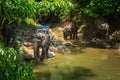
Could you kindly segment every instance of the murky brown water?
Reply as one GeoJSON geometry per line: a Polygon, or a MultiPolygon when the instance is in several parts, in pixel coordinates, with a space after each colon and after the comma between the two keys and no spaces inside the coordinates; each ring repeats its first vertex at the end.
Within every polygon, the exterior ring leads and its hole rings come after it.
{"type": "Polygon", "coordinates": [[[110,49],[102,49],[86,47],[77,47],[70,50],[73,51],[69,54],[63,53],[65,54],[57,54],[55,58],[55,59],[42,62],[37,63],[39,62],[34,63],[34,64],[33,70],[35,75],[37,76],[38,80],[120,80],[120,52],[118,50],[110,49]]]}

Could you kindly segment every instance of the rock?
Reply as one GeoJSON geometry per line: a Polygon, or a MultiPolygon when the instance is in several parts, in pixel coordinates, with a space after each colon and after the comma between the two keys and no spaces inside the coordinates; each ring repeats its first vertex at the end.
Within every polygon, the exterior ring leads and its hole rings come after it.
{"type": "Polygon", "coordinates": [[[33,48],[32,50],[27,48],[28,47],[23,46],[25,47],[20,47],[19,52],[19,54],[23,59],[28,60],[34,59],[33,48]]]}
{"type": "Polygon", "coordinates": [[[120,49],[118,49],[119,54],[120,53],[120,49]]]}
{"type": "Polygon", "coordinates": [[[31,60],[35,58],[31,55],[29,54],[27,54],[20,52],[19,55],[20,55],[22,59],[27,60],[31,60]]]}
{"type": "Polygon", "coordinates": [[[63,31],[63,28],[58,27],[57,29],[61,31],[63,31]]]}
{"type": "Polygon", "coordinates": [[[58,48],[56,47],[51,47],[48,49],[52,52],[58,53],[56,52],[58,52],[58,48]]]}
{"type": "Polygon", "coordinates": [[[111,46],[107,44],[106,46],[105,44],[105,48],[110,48],[111,46]]]}
{"type": "Polygon", "coordinates": [[[55,47],[61,45],[62,45],[62,41],[59,39],[54,39],[53,41],[52,39],[52,44],[51,45],[55,47]]]}
{"type": "Polygon", "coordinates": [[[120,49],[120,43],[116,43],[116,45],[115,45],[117,49],[120,49]]]}
{"type": "Polygon", "coordinates": [[[67,48],[63,51],[65,51],[65,53],[71,53],[71,52],[69,48],[67,48]]]}
{"type": "Polygon", "coordinates": [[[67,47],[71,47],[73,44],[70,42],[66,42],[65,45],[67,47]]]}
{"type": "Polygon", "coordinates": [[[55,57],[55,53],[53,52],[49,52],[48,54],[48,58],[52,58],[55,57]]]}
{"type": "Polygon", "coordinates": [[[65,49],[67,47],[64,45],[60,45],[56,47],[61,50],[61,49],[65,49]]]}
{"type": "Polygon", "coordinates": [[[24,46],[28,47],[29,46],[33,46],[33,43],[29,42],[24,42],[24,46]]]}

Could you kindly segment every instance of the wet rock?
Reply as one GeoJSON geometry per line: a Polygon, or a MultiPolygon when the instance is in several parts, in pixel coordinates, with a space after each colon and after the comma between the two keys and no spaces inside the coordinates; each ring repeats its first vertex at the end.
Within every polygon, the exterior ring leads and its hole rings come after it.
{"type": "Polygon", "coordinates": [[[58,27],[57,28],[57,29],[62,31],[63,29],[64,28],[58,27]]]}
{"type": "Polygon", "coordinates": [[[19,55],[23,58],[21,59],[30,60],[34,59],[33,50],[32,49],[28,50],[28,48],[24,46],[25,47],[20,47],[19,51],[19,55]]]}
{"type": "Polygon", "coordinates": [[[26,54],[21,54],[19,55],[23,58],[21,59],[28,60],[33,60],[35,58],[30,55],[26,54]]]}
{"type": "Polygon", "coordinates": [[[64,49],[67,47],[64,45],[60,45],[56,47],[60,50],[63,49],[64,49]]]}
{"type": "Polygon", "coordinates": [[[56,46],[62,45],[62,40],[58,39],[53,39],[51,43],[51,46],[57,47],[56,46]]]}
{"type": "Polygon", "coordinates": [[[52,52],[58,53],[56,52],[58,52],[58,48],[56,47],[51,47],[48,49],[52,52]]]}
{"type": "Polygon", "coordinates": [[[30,60],[34,59],[33,55],[27,53],[23,53],[23,51],[20,51],[19,55],[20,55],[22,59],[26,60],[30,60]]]}
{"type": "Polygon", "coordinates": [[[120,49],[120,43],[116,43],[116,46],[115,44],[116,49],[120,49]]]}
{"type": "Polygon", "coordinates": [[[48,58],[52,58],[55,57],[55,53],[53,52],[49,52],[48,54],[48,58]]]}
{"type": "Polygon", "coordinates": [[[104,48],[108,48],[112,47],[108,44],[104,46],[106,47],[104,48]]]}
{"type": "Polygon", "coordinates": [[[71,53],[71,50],[69,48],[65,48],[64,51],[66,53],[71,53]]]}
{"type": "Polygon", "coordinates": [[[72,47],[73,44],[70,42],[66,42],[65,45],[67,47],[72,47]]]}
{"type": "Polygon", "coordinates": [[[33,43],[29,42],[24,42],[24,46],[29,47],[29,46],[33,46],[33,43]]]}

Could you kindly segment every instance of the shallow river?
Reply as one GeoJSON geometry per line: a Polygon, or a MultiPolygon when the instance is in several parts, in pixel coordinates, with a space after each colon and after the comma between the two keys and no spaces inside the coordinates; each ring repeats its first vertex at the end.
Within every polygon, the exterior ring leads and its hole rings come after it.
{"type": "Polygon", "coordinates": [[[56,54],[56,55],[55,59],[51,60],[49,60],[42,62],[38,62],[34,63],[33,71],[36,76],[37,76],[38,80],[120,80],[120,52],[118,50],[110,49],[104,49],[88,47],[83,47],[77,46],[70,50],[73,52],[69,53],[62,53],[56,54]]]}

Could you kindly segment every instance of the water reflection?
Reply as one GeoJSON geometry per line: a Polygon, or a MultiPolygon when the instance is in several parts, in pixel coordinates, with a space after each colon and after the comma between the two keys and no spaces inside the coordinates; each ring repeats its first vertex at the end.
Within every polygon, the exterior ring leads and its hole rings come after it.
{"type": "Polygon", "coordinates": [[[57,67],[56,70],[51,71],[53,70],[48,70],[41,72],[35,72],[35,75],[40,77],[37,78],[40,80],[87,80],[87,78],[96,76],[90,69],[82,67],[78,67],[80,66],[69,68],[71,67],[65,67],[59,66],[61,67],[57,67]]]}

